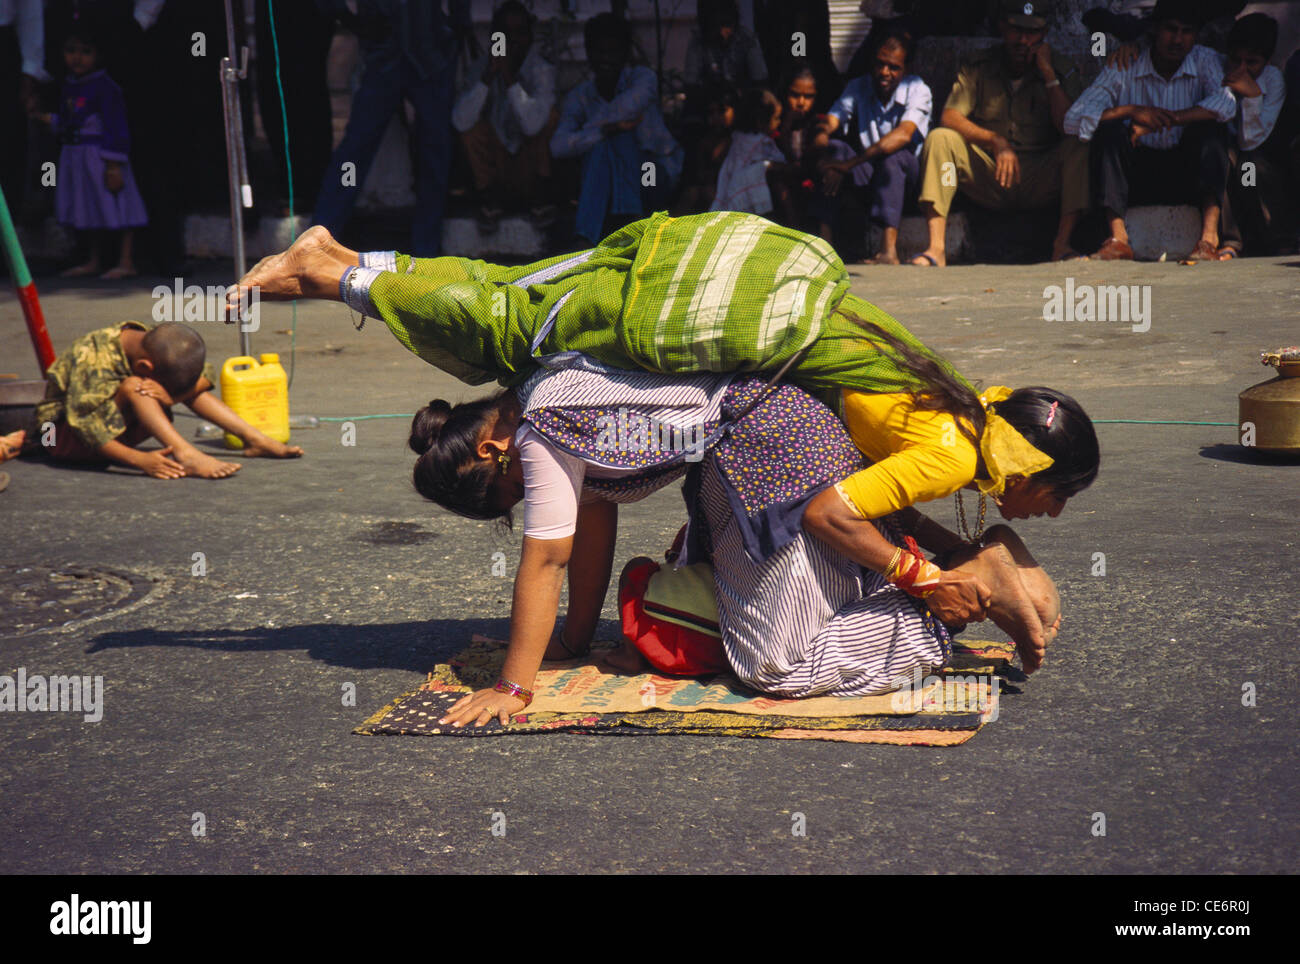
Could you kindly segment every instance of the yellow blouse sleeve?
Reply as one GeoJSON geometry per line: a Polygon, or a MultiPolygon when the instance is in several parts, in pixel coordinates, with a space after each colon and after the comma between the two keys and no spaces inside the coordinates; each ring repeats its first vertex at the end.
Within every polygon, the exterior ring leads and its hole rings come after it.
{"type": "Polygon", "coordinates": [[[920,502],[946,497],[972,481],[977,469],[977,453],[973,444],[959,431],[955,417],[949,413],[916,409],[909,394],[870,394],[845,390],[843,394],[845,423],[855,444],[874,464],[842,481],[841,490],[866,518],[877,518],[920,502]]]}

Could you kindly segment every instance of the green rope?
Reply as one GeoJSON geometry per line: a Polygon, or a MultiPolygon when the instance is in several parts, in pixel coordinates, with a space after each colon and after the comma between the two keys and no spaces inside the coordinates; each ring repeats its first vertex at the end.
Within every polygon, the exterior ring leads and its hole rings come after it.
{"type": "Polygon", "coordinates": [[[338,417],[317,417],[320,422],[340,422],[390,418],[400,418],[409,419],[414,417],[414,413],[395,413],[393,414],[379,414],[338,417]]]}
{"type": "Polygon", "coordinates": [[[1093,424],[1140,424],[1163,425],[1185,425],[1238,427],[1236,423],[1201,421],[1155,420],[1113,419],[1093,419],[1093,424]]]}
{"type": "MultiPolygon", "coordinates": [[[[267,0],[268,8],[268,18],[274,55],[276,80],[284,138],[285,160],[289,199],[289,215],[291,231],[291,245],[296,239],[296,230],[294,185],[290,152],[290,140],[287,119],[287,111],[282,80],[281,65],[273,4],[273,0],[267,0]]],[[[297,300],[292,301],[291,352],[287,389],[291,389],[296,367],[297,300]]]]}

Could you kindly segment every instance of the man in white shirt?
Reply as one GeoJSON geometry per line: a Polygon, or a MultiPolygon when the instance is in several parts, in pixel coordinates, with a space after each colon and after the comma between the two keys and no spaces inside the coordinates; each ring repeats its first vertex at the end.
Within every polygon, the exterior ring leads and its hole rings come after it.
{"type": "Polygon", "coordinates": [[[1285,169],[1285,149],[1279,144],[1268,144],[1286,99],[1286,84],[1282,71],[1268,63],[1277,45],[1278,23],[1263,13],[1253,13],[1236,20],[1226,40],[1225,86],[1236,95],[1239,111],[1229,127],[1235,139],[1230,150],[1231,172],[1228,182],[1228,197],[1222,213],[1222,251],[1229,257],[1238,256],[1245,247],[1255,253],[1270,253],[1293,240],[1294,200],[1285,169]]]}
{"type": "Polygon", "coordinates": [[[466,153],[476,187],[488,213],[514,203],[534,201],[539,195],[539,183],[550,176],[549,140],[559,116],[556,110],[555,69],[533,44],[533,18],[519,0],[507,0],[493,13],[489,51],[471,66],[467,75],[473,81],[459,94],[451,117],[466,153]]]}
{"type": "Polygon", "coordinates": [[[1202,232],[1191,260],[1219,260],[1219,222],[1228,178],[1228,123],[1238,109],[1234,93],[1224,86],[1222,66],[1216,52],[1195,43],[1204,17],[1196,0],[1159,0],[1151,16],[1150,46],[1127,68],[1108,66],[1065,114],[1065,131],[1091,143],[1092,184],[1097,204],[1104,209],[1111,235],[1093,257],[1103,260],[1131,260],[1133,256],[1124,219],[1132,203],[1198,203],[1202,212],[1202,232]]]}

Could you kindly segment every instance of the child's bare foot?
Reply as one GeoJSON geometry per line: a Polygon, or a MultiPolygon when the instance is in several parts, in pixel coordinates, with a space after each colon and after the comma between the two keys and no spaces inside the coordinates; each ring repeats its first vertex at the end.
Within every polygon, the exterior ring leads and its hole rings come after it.
{"type": "Polygon", "coordinates": [[[606,664],[621,673],[629,675],[638,675],[650,669],[649,664],[642,655],[631,642],[625,639],[620,645],[603,659],[606,664]]]}
{"type": "Polygon", "coordinates": [[[291,446],[264,435],[247,438],[241,453],[247,457],[295,458],[300,457],[304,454],[304,450],[298,446],[291,446]]]}
{"type": "Polygon", "coordinates": [[[229,477],[242,468],[241,464],[230,462],[225,462],[194,449],[190,449],[175,455],[176,460],[184,467],[186,475],[210,479],[217,479],[229,477]]]}
{"type": "Polygon", "coordinates": [[[259,288],[259,299],[278,301],[309,297],[318,298],[337,297],[337,282],[344,268],[355,261],[348,261],[347,250],[336,243],[325,226],[315,225],[304,232],[284,252],[261,259],[227,294],[227,308],[236,310],[243,289],[259,288]]]}
{"type": "Polygon", "coordinates": [[[100,265],[97,260],[88,262],[66,269],[60,273],[60,277],[65,278],[71,278],[84,277],[98,274],[100,271],[100,265]]]}
{"type": "Polygon", "coordinates": [[[19,430],[0,437],[0,462],[15,458],[20,454],[26,437],[25,430],[19,430]]]}

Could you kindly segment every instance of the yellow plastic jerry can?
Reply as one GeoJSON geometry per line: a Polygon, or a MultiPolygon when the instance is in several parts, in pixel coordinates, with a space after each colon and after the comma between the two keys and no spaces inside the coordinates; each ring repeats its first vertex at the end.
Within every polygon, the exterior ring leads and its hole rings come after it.
{"type": "MultiPolygon", "coordinates": [[[[241,418],[271,438],[284,443],[290,439],[287,377],[276,353],[262,353],[260,361],[248,356],[239,356],[226,359],[220,374],[222,400],[241,418]]],[[[244,445],[238,437],[225,433],[225,445],[231,449],[240,449],[244,445]]]]}

